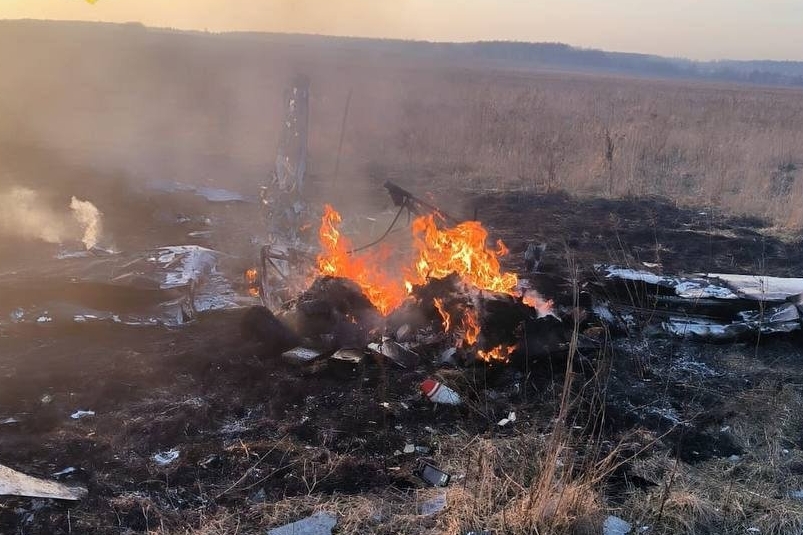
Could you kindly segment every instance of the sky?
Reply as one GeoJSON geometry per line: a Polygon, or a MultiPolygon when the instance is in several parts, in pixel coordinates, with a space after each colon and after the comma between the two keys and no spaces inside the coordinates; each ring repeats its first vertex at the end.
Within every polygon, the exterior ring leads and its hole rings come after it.
{"type": "Polygon", "coordinates": [[[699,59],[780,59],[803,60],[803,0],[93,0],[0,0],[0,19],[22,18],[124,22],[136,21],[151,26],[214,31],[236,31],[241,30],[452,41],[500,40],[564,42],[575,46],[699,59]]]}

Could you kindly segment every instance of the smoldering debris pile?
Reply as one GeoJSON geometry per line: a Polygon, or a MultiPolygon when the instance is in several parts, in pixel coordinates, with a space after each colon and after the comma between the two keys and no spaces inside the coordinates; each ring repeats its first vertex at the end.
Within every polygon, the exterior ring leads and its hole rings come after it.
{"type": "Polygon", "coordinates": [[[327,357],[341,358],[344,350],[382,357],[403,368],[426,362],[449,366],[520,364],[530,360],[565,353],[571,329],[553,313],[545,315],[513,296],[469,288],[455,276],[430,281],[414,288],[403,304],[384,318],[355,283],[345,278],[319,277],[307,290],[289,302],[274,316],[266,309],[255,309],[249,312],[244,323],[244,331],[248,336],[260,339],[272,349],[298,342],[299,348],[282,347],[287,357],[302,362],[327,357]]]}

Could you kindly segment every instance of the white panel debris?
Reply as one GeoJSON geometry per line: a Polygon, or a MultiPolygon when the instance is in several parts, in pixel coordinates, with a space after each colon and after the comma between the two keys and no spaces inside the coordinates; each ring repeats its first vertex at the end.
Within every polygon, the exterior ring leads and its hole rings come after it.
{"type": "Polygon", "coordinates": [[[289,524],[269,530],[267,535],[331,535],[333,529],[338,522],[334,514],[326,512],[318,512],[313,515],[289,524]]]}
{"type": "Polygon", "coordinates": [[[431,516],[436,514],[446,508],[447,504],[447,498],[445,493],[441,493],[433,498],[421,503],[418,509],[418,514],[425,516],[431,516]]]}
{"type": "Polygon", "coordinates": [[[302,347],[299,346],[290,350],[286,351],[281,355],[284,359],[296,364],[304,364],[313,362],[323,356],[323,353],[314,349],[302,347]]]}
{"type": "Polygon", "coordinates": [[[235,283],[225,275],[230,260],[227,254],[195,245],[175,245],[137,252],[109,254],[99,251],[91,251],[84,255],[58,258],[54,262],[30,269],[23,273],[0,273],[0,293],[5,298],[0,304],[0,322],[49,324],[111,322],[133,325],[178,325],[191,320],[197,313],[209,310],[236,308],[252,304],[238,294],[235,283]]]}
{"type": "Polygon", "coordinates": [[[8,495],[39,498],[69,500],[73,501],[82,499],[88,491],[82,487],[71,487],[54,481],[50,481],[29,476],[0,464],[0,495],[8,495]]]}
{"type": "MultiPolygon", "coordinates": [[[[620,267],[596,266],[604,276],[605,285],[617,293],[616,283],[639,283],[647,286],[647,292],[631,293],[629,289],[618,288],[621,312],[638,308],[650,310],[653,317],[660,318],[662,328],[672,335],[710,341],[730,341],[758,334],[788,333],[803,328],[803,278],[783,278],[754,275],[714,274],[697,275],[693,277],[674,277],[620,267]]],[[[594,304],[594,310],[599,318],[609,323],[615,323],[613,308],[617,304],[601,301],[594,304]]]]}
{"type": "Polygon", "coordinates": [[[608,266],[603,268],[606,273],[608,278],[617,278],[627,280],[645,282],[651,284],[662,284],[671,282],[672,278],[660,276],[648,271],[638,270],[627,268],[621,268],[613,266],[608,266]]]}
{"type": "Polygon", "coordinates": [[[705,274],[705,278],[717,279],[723,282],[741,296],[745,298],[763,301],[783,301],[803,295],[803,278],[786,278],[752,275],[741,275],[714,273],[705,274]]]}
{"type": "Polygon", "coordinates": [[[152,458],[157,464],[161,466],[165,466],[170,464],[179,458],[180,454],[178,449],[172,449],[167,451],[155,453],[152,458]]]}
{"type": "Polygon", "coordinates": [[[624,535],[629,534],[632,528],[631,524],[620,518],[615,516],[608,516],[605,520],[603,526],[603,535],[624,535]]]}

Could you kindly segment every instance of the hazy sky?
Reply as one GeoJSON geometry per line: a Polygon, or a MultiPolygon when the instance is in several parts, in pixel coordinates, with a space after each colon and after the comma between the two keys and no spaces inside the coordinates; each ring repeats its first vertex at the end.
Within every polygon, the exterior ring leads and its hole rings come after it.
{"type": "Polygon", "coordinates": [[[803,0],[202,0],[97,0],[93,5],[86,0],[0,0],[0,18],[28,18],[112,21],[117,22],[138,21],[147,25],[213,31],[254,30],[459,41],[492,39],[538,41],[559,41],[579,46],[705,59],[727,58],[742,59],[803,59],[803,0]]]}

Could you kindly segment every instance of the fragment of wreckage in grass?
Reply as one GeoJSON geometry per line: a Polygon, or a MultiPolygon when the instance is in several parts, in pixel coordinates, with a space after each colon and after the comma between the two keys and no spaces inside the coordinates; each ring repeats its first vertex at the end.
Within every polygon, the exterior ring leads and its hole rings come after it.
{"type": "Polygon", "coordinates": [[[665,332],[676,336],[704,341],[721,342],[744,339],[760,335],[782,334],[800,330],[803,325],[803,278],[789,278],[749,275],[710,273],[685,277],[661,275],[649,271],[611,266],[596,266],[597,278],[591,285],[599,299],[595,307],[596,314],[608,322],[621,327],[623,315],[642,315],[655,320],[665,332]]]}
{"type": "Polygon", "coordinates": [[[82,487],[71,487],[58,482],[46,480],[27,475],[0,464],[0,495],[6,495],[36,498],[54,499],[74,501],[82,499],[87,493],[87,489],[82,487]]]}

